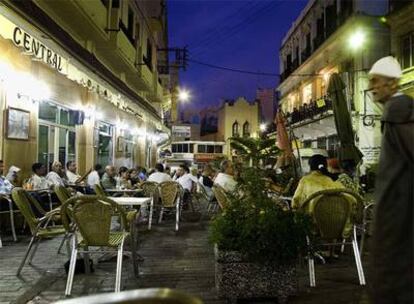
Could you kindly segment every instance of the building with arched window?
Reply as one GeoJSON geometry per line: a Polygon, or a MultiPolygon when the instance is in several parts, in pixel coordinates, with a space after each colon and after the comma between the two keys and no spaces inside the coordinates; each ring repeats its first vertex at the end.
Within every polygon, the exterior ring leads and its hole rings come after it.
{"type": "Polygon", "coordinates": [[[260,122],[259,111],[259,106],[258,102],[248,102],[244,97],[240,97],[235,100],[226,101],[218,111],[218,132],[215,140],[225,141],[226,143],[223,153],[229,156],[231,155],[230,145],[228,140],[230,137],[237,136],[249,137],[250,136],[255,137],[259,135],[259,126],[260,122]]]}

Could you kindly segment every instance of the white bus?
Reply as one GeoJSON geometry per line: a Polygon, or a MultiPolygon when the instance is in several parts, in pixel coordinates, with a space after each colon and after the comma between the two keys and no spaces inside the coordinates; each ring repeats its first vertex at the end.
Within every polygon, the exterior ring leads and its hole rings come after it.
{"type": "Polygon", "coordinates": [[[206,164],[214,160],[219,159],[226,156],[223,154],[225,142],[201,141],[179,141],[177,142],[171,142],[171,156],[165,156],[161,160],[174,171],[179,165],[184,164],[190,167],[194,167],[198,169],[202,169],[206,164]]]}

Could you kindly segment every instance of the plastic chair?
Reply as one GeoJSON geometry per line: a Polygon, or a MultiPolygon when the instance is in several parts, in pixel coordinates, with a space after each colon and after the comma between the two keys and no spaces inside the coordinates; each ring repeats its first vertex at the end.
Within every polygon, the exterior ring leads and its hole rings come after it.
{"type": "Polygon", "coordinates": [[[219,205],[221,209],[225,209],[228,204],[228,199],[224,189],[220,186],[218,185],[214,185],[212,189],[215,197],[217,199],[218,205],[219,205]]]}
{"type": "MultiPolygon", "coordinates": [[[[100,196],[93,196],[85,195],[74,197],[66,201],[61,208],[62,220],[66,228],[70,226],[70,221],[73,221],[76,231],[72,236],[72,251],[65,293],[68,297],[71,293],[78,252],[80,250],[85,254],[93,253],[87,249],[90,246],[116,248],[118,253],[117,256],[117,265],[115,285],[115,292],[119,292],[121,288],[121,279],[122,267],[123,249],[125,238],[130,237],[130,233],[125,230],[127,219],[124,209],[108,198],[100,196]],[[114,214],[118,214],[121,219],[121,232],[111,232],[111,219],[114,214]]],[[[132,256],[134,265],[134,269],[137,273],[135,242],[131,237],[132,256]]],[[[105,251],[97,251],[96,253],[101,253],[105,251]]],[[[88,261],[89,257],[84,259],[88,261]]]]}
{"type": "Polygon", "coordinates": [[[22,269],[25,263],[30,252],[29,264],[31,264],[33,258],[38,247],[40,240],[57,236],[65,234],[65,230],[63,226],[48,226],[53,217],[61,211],[58,209],[53,210],[44,214],[44,216],[40,218],[36,217],[32,209],[32,205],[33,199],[24,189],[20,188],[14,188],[12,191],[12,197],[17,206],[24,217],[30,229],[32,234],[32,238],[28,246],[27,250],[21,263],[17,271],[17,275],[20,275],[22,269]],[[34,244],[35,246],[32,252],[31,251],[34,244]]]}
{"type": "MultiPolygon", "coordinates": [[[[305,212],[309,211],[309,204],[313,204],[313,209],[311,213],[316,230],[317,235],[324,241],[330,241],[327,243],[322,243],[317,245],[328,246],[348,244],[352,244],[360,285],[365,285],[366,283],[356,237],[356,225],[361,222],[362,214],[363,202],[360,196],[349,190],[345,189],[331,189],[317,192],[308,197],[302,205],[301,210],[305,212]],[[344,236],[344,232],[349,221],[352,223],[352,231],[349,242],[337,242],[334,240],[342,240],[344,236]],[[355,203],[351,202],[353,198],[355,203]]],[[[307,236],[308,254],[308,262],[310,282],[311,287],[316,287],[313,253],[313,245],[309,236],[307,236]]]]}
{"type": "Polygon", "coordinates": [[[76,304],[80,303],[87,304],[99,304],[103,303],[110,304],[173,304],[202,304],[203,302],[197,298],[181,292],[165,288],[153,288],[149,289],[138,289],[116,293],[107,293],[96,295],[81,297],[74,299],[59,301],[54,304],[76,304]]]}
{"type": "MultiPolygon", "coordinates": [[[[0,211],[0,214],[4,214],[8,213],[10,217],[10,223],[12,231],[13,240],[16,242],[17,240],[14,221],[14,213],[19,212],[18,210],[14,210],[13,207],[13,203],[9,195],[4,194],[0,194],[0,204],[7,202],[8,206],[8,210],[4,211],[0,211]]],[[[2,247],[2,243],[1,236],[0,237],[0,248],[2,247]]]]}
{"type": "Polygon", "coordinates": [[[180,191],[180,187],[179,183],[172,181],[166,181],[168,182],[163,182],[159,184],[159,193],[161,200],[161,207],[159,219],[159,224],[162,221],[163,213],[166,208],[173,210],[175,207],[176,217],[176,221],[175,230],[178,231],[179,229],[180,211],[181,213],[180,207],[182,191],[180,191]]]}

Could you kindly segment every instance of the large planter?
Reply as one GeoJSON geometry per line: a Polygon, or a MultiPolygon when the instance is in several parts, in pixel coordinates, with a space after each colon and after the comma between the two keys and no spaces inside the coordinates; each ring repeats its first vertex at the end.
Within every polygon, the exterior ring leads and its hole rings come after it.
{"type": "Polygon", "coordinates": [[[298,287],[298,283],[295,265],[266,265],[250,262],[238,252],[232,251],[221,251],[215,245],[215,279],[217,292],[219,297],[227,299],[231,302],[235,302],[239,299],[277,298],[278,303],[286,303],[288,296],[296,294],[298,287]]]}

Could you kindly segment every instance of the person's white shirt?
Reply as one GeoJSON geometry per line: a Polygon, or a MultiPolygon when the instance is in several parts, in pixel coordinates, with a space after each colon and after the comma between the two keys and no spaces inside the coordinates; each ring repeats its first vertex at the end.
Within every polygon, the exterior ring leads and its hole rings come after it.
{"type": "MultiPolygon", "coordinates": [[[[190,192],[191,192],[193,184],[193,176],[190,174],[187,173],[182,176],[177,178],[176,180],[182,187],[190,192]]],[[[197,183],[197,179],[195,179],[196,181],[197,183]]]]}
{"type": "Polygon", "coordinates": [[[33,190],[49,189],[52,184],[43,176],[39,176],[35,174],[34,173],[30,179],[30,183],[32,184],[33,188],[33,190]]]}
{"type": "Polygon", "coordinates": [[[153,182],[160,183],[167,181],[172,181],[171,177],[167,174],[163,172],[154,172],[148,177],[147,181],[153,182]]]}
{"type": "Polygon", "coordinates": [[[91,172],[90,171],[90,175],[89,173],[87,179],[87,184],[91,187],[96,186],[94,185],[100,184],[100,180],[99,173],[95,170],[91,172]]]}
{"type": "Polygon", "coordinates": [[[63,180],[56,172],[52,171],[47,174],[46,178],[52,185],[59,186],[65,186],[65,184],[63,180]]]}
{"type": "Polygon", "coordinates": [[[68,170],[66,171],[66,175],[68,179],[69,183],[73,184],[77,183],[76,182],[80,177],[80,176],[68,170]]]}
{"type": "Polygon", "coordinates": [[[219,173],[216,177],[214,181],[214,184],[216,184],[222,187],[225,191],[229,192],[234,191],[237,184],[238,183],[234,180],[233,176],[223,173],[219,173]]]}

